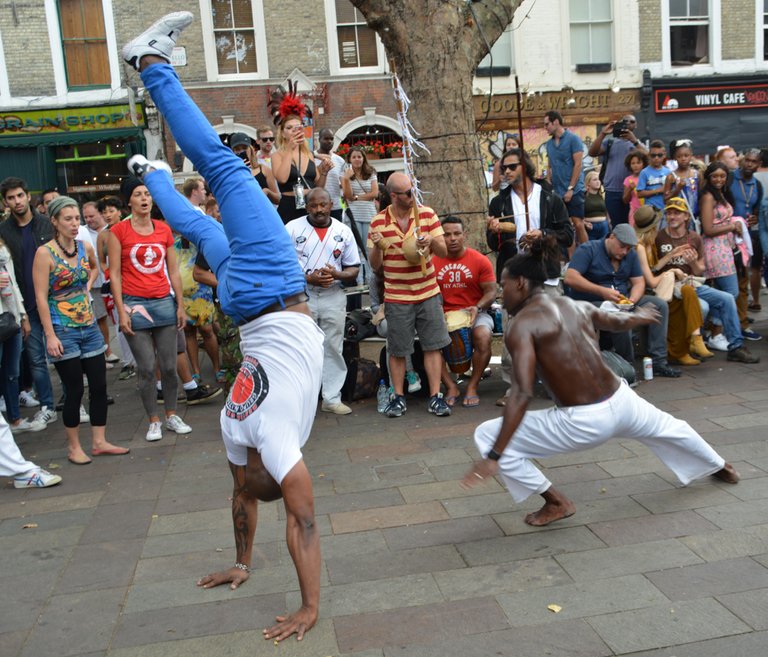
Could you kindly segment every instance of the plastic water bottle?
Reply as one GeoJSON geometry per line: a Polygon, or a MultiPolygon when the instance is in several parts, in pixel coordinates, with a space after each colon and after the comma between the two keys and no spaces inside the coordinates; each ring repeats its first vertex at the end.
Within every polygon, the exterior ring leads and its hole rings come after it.
{"type": "Polygon", "coordinates": [[[377,410],[379,413],[383,413],[387,406],[389,402],[389,389],[385,383],[384,379],[380,379],[377,391],[377,410]]]}

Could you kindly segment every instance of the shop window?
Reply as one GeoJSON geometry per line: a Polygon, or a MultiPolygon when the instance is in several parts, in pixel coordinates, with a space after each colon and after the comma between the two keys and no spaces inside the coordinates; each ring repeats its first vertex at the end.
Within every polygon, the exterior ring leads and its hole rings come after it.
{"type": "Polygon", "coordinates": [[[264,28],[263,8],[261,0],[200,0],[208,75],[211,80],[252,78],[266,78],[267,72],[266,38],[264,28]]]}
{"type": "Polygon", "coordinates": [[[510,24],[492,46],[490,52],[480,63],[476,71],[476,77],[507,76],[511,75],[514,70],[514,57],[512,33],[510,24]]]}
{"type": "Polygon", "coordinates": [[[710,25],[709,0],[669,0],[669,27],[671,62],[672,66],[688,66],[696,64],[706,64],[710,62],[710,25]]]}
{"type": "Polygon", "coordinates": [[[59,0],[59,8],[62,44],[68,88],[72,89],[109,86],[111,81],[106,31],[102,4],[102,0],[59,0]]]}
{"type": "Polygon", "coordinates": [[[128,175],[124,166],[128,152],[127,147],[131,147],[130,152],[138,152],[132,140],[118,139],[71,145],[56,146],[54,157],[56,164],[59,189],[66,189],[66,193],[81,201],[94,200],[106,195],[119,192],[121,180],[128,175]]]}
{"type": "Polygon", "coordinates": [[[611,70],[613,61],[612,48],[612,17],[611,0],[570,0],[570,27],[571,57],[572,63],[578,72],[598,72],[611,70]]]}
{"type": "Polygon", "coordinates": [[[328,29],[332,72],[338,73],[383,71],[384,57],[381,44],[375,31],[367,25],[364,15],[348,0],[326,0],[326,12],[328,29]]]}

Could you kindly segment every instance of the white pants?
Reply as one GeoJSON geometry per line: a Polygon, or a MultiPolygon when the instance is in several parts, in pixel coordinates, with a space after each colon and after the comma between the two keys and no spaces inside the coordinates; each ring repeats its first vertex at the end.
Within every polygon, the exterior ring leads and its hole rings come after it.
{"type": "MultiPolygon", "coordinates": [[[[585,406],[561,407],[527,412],[499,461],[499,471],[515,502],[520,503],[531,495],[544,493],[552,484],[529,460],[559,454],[583,450],[598,446],[614,437],[633,438],[644,444],[686,485],[695,479],[715,473],[724,467],[725,461],[688,424],[657,408],[641,398],[623,381],[618,390],[606,401],[585,406]]],[[[473,438],[483,458],[494,445],[502,424],[502,417],[482,423],[476,430],[473,438]]]]}
{"type": "Polygon", "coordinates": [[[13,438],[12,433],[6,420],[2,414],[0,414],[0,476],[6,477],[24,474],[37,469],[37,466],[33,463],[24,459],[20,451],[13,438]]]}
{"type": "Polygon", "coordinates": [[[346,315],[346,295],[342,287],[334,284],[331,288],[310,287],[308,292],[309,296],[309,305],[313,318],[325,335],[323,346],[322,389],[322,397],[324,402],[328,404],[336,404],[341,402],[341,392],[347,373],[347,366],[343,357],[343,344],[346,315]]]}
{"type": "Polygon", "coordinates": [[[309,316],[298,312],[285,311],[265,314],[240,327],[243,363],[229,394],[220,418],[223,439],[229,462],[239,466],[247,465],[247,448],[255,448],[260,454],[265,468],[279,484],[302,457],[301,448],[309,437],[317,407],[322,359],[322,333],[309,316]]]}

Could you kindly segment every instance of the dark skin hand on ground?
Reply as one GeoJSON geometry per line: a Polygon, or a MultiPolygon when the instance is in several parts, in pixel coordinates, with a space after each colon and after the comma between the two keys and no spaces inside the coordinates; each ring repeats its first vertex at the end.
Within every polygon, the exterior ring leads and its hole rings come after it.
{"type": "MultiPolygon", "coordinates": [[[[512,391],[505,407],[502,425],[493,449],[501,454],[512,440],[533,396],[533,386],[538,376],[545,384],[555,405],[566,407],[592,404],[615,394],[621,382],[604,363],[598,345],[598,330],[619,332],[660,321],[658,313],[653,306],[638,307],[634,312],[605,312],[588,303],[575,302],[567,297],[551,297],[522,277],[509,277],[506,270],[502,277],[504,306],[514,317],[507,330],[505,337],[507,347],[514,356],[512,391]]],[[[525,523],[536,526],[543,526],[574,514],[576,506],[553,486],[542,494],[545,504],[537,511],[526,516],[525,523]]],[[[498,463],[487,458],[474,464],[461,483],[470,488],[497,474],[498,463]]],[[[739,477],[731,465],[727,465],[714,475],[729,483],[736,483],[739,477]]]]}

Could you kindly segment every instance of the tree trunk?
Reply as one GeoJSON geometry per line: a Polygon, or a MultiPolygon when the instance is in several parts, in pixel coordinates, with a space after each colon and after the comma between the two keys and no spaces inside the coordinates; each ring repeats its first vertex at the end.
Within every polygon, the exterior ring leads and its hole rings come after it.
{"type": "Polygon", "coordinates": [[[487,252],[484,238],[488,199],[483,160],[477,135],[473,106],[473,83],[475,68],[488,51],[487,43],[492,45],[511,21],[514,11],[522,0],[485,0],[469,4],[463,0],[350,0],[366,17],[367,22],[381,37],[391,64],[411,102],[408,118],[430,153],[422,153],[414,161],[414,169],[425,204],[433,208],[442,217],[452,214],[463,219],[470,235],[470,244],[487,252]]]}

